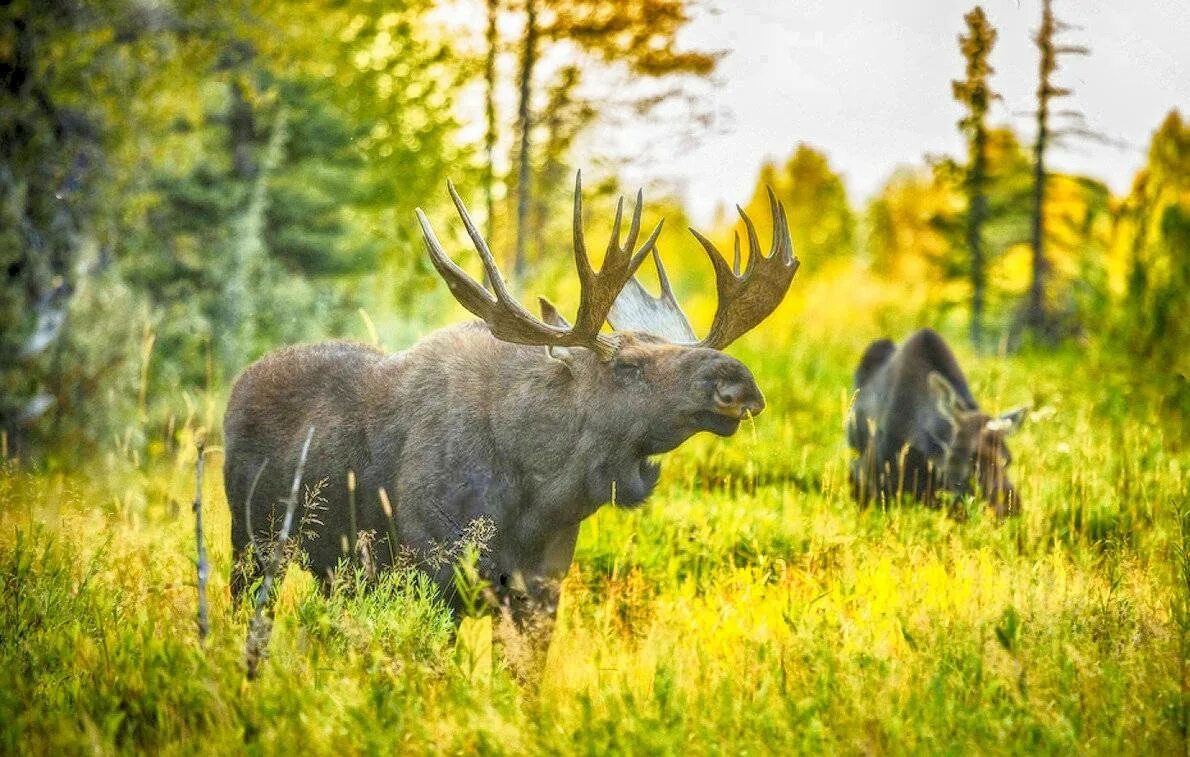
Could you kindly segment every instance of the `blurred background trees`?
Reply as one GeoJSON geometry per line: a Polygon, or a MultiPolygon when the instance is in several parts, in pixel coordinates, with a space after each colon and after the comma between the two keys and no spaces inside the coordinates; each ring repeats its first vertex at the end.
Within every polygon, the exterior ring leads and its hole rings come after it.
{"type": "MultiPolygon", "coordinates": [[[[356,308],[378,302],[409,303],[426,271],[419,259],[392,251],[412,241],[412,208],[438,192],[447,170],[468,159],[469,149],[452,141],[455,125],[449,94],[464,74],[445,40],[426,35],[427,2],[393,6],[371,2],[246,3],[227,8],[181,3],[149,6],[132,0],[86,3],[8,3],[2,13],[4,105],[0,118],[4,137],[0,181],[4,218],[3,340],[0,344],[0,420],[13,446],[34,448],[51,439],[68,449],[113,443],[136,444],[121,433],[129,417],[149,413],[145,398],[219,386],[265,346],[340,332],[356,308]]],[[[155,421],[168,426],[170,410],[155,421]]]]}
{"type": "Polygon", "coordinates": [[[830,165],[826,154],[803,143],[798,144],[783,166],[771,161],[762,164],[752,197],[744,208],[761,232],[762,239],[771,234],[771,220],[766,187],[771,187],[777,197],[785,206],[790,219],[793,243],[800,257],[820,265],[827,261],[854,255],[855,247],[856,221],[842,179],[830,165]]]}
{"type": "MultiPolygon", "coordinates": [[[[112,448],[153,456],[189,415],[217,420],[222,394],[244,364],[279,344],[331,336],[367,339],[397,349],[457,312],[425,261],[412,219],[414,206],[444,218],[444,180],[450,176],[483,213],[494,248],[522,292],[539,291],[568,302],[571,187],[576,166],[586,165],[587,194],[595,201],[620,191],[616,160],[648,160],[648,146],[629,156],[608,156],[599,137],[680,109],[672,128],[691,141],[707,126],[699,114],[723,52],[681,46],[681,32],[703,7],[690,0],[556,2],[551,0],[460,0],[478,24],[460,27],[430,0],[298,0],[286,3],[240,0],[229,5],[131,0],[15,0],[0,8],[0,424],[11,453],[52,461],[112,448]]],[[[1040,279],[1045,310],[1075,327],[1046,332],[1127,345],[1138,365],[1158,365],[1186,375],[1190,253],[1190,124],[1175,110],[1159,125],[1129,194],[1118,198],[1094,178],[1051,172],[1044,160],[1054,132],[1085,133],[1077,115],[1052,129],[1041,99],[1035,136],[989,121],[994,30],[977,8],[967,15],[952,95],[961,102],[965,156],[934,155],[895,170],[877,194],[858,205],[829,159],[831,146],[789,141],[788,153],[765,162],[743,207],[768,235],[766,185],[787,205],[805,277],[861,268],[896,286],[929,288],[929,323],[960,318],[986,347],[1014,347],[1021,302],[1031,306],[1040,279]]],[[[709,302],[704,261],[683,230],[690,222],[679,198],[651,194],[645,220],[668,219],[662,245],[678,291],[698,310],[709,302]]],[[[1062,27],[1049,14],[1038,34],[1042,91],[1051,99],[1067,92],[1047,78],[1046,44],[1055,56],[1080,51],[1053,40],[1062,27]]],[[[590,234],[603,235],[611,202],[588,202],[590,234]]],[[[723,211],[707,233],[727,247],[738,220],[723,211]]],[[[454,228],[443,228],[444,238],[466,249],[454,228]]]]}
{"type": "MultiPolygon", "coordinates": [[[[569,168],[564,161],[578,134],[618,104],[647,113],[665,100],[680,95],[682,78],[711,76],[720,55],[716,52],[678,48],[677,34],[690,20],[691,0],[640,0],[628,4],[611,0],[523,0],[522,7],[512,6],[524,16],[517,81],[517,174],[513,183],[516,199],[516,223],[512,272],[517,279],[525,277],[530,245],[541,239],[548,219],[555,211],[566,216],[562,194],[569,191],[569,168]],[[608,76],[625,75],[636,80],[677,80],[671,89],[621,101],[615,92],[594,90],[592,83],[608,76]],[[551,72],[541,72],[540,62],[553,63],[551,72]]],[[[489,79],[489,90],[498,83],[489,79]]]]}
{"type": "Polygon", "coordinates": [[[1130,193],[1117,204],[1114,239],[1115,264],[1126,282],[1123,306],[1119,321],[1123,339],[1142,355],[1185,376],[1189,375],[1190,357],[1186,352],[1190,345],[1190,119],[1175,110],[1170,112],[1154,134],[1148,150],[1146,163],[1136,176],[1130,193]]]}

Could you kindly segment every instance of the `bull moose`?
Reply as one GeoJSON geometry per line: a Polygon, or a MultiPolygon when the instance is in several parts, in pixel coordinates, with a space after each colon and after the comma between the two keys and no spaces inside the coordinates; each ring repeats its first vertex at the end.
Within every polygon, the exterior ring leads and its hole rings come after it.
{"type": "Polygon", "coordinates": [[[1012,458],[1005,441],[1021,424],[1027,412],[1023,407],[994,417],[983,412],[972,395],[964,375],[947,343],[934,330],[922,329],[911,336],[898,348],[887,338],[873,342],[863,354],[854,376],[855,398],[847,423],[848,444],[859,456],[853,461],[850,476],[853,496],[862,506],[904,493],[934,507],[971,493],[973,481],[1000,516],[1019,513],[1020,499],[1006,472],[1012,458]]]}
{"type": "Polygon", "coordinates": [[[286,493],[307,428],[315,428],[304,480],[321,483],[322,513],[306,527],[315,537],[302,542],[312,573],[325,580],[338,563],[349,527],[348,471],[358,480],[358,530],[377,533],[372,552],[380,566],[405,557],[428,572],[456,612],[460,607],[451,565],[438,557],[482,522],[487,541],[476,566],[494,598],[522,626],[527,619],[553,621],[561,578],[570,566],[581,522],[605,503],[631,508],[648,498],[659,477],[656,458],[702,430],[730,437],[746,417],[760,415],[766,401],[747,366],[721,351],[768,316],[783,299],[798,267],[783,206],[769,193],[775,235],[768,256],[761,251],[754,226],[741,209],[750,254],[741,273],[739,236],[732,266],[707,238],[690,229],[712,262],[719,304],[707,337],[699,341],[675,299],[656,248],[661,222],[635,251],[641,229],[642,196],[639,192],[625,241],[621,243],[622,197],[600,271],[593,270],[583,241],[581,175],[576,179],[573,209],[573,249],[581,290],[573,326],[547,300],[541,299],[542,318],[536,318],[511,295],[489,249],[452,184],[448,191],[486,272],[490,291],[450,260],[420,208],[416,214],[431,261],[459,303],[481,319],[437,330],[406,350],[391,355],[362,344],[335,342],[284,348],[259,359],[235,381],[225,416],[225,487],[232,518],[232,544],[240,567],[231,578],[234,592],[243,592],[263,568],[248,546],[268,537],[269,514],[286,493]],[[651,255],[657,268],[661,294],[653,296],[634,278],[639,266],[651,255]],[[382,488],[391,502],[396,545],[391,543],[378,495],[382,488]]]}

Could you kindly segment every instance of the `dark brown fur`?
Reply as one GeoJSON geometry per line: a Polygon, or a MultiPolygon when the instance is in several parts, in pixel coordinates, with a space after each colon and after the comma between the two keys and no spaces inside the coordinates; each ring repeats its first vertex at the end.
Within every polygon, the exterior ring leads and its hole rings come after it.
{"type": "MultiPolygon", "coordinates": [[[[224,423],[226,442],[225,484],[232,517],[234,552],[241,558],[250,544],[245,507],[249,488],[263,460],[269,460],[252,499],[251,520],[257,541],[270,536],[270,514],[280,514],[307,428],[315,430],[304,479],[309,485],[323,480],[326,502],[313,538],[302,541],[313,573],[325,579],[343,556],[342,543],[348,529],[347,470],[357,473],[359,528],[377,533],[373,552],[382,564],[389,562],[387,523],[377,497],[382,486],[392,499],[399,542],[395,550],[430,572],[457,610],[451,565],[431,559],[444,546],[458,543],[470,526],[481,519],[495,528],[478,568],[515,617],[526,607],[552,618],[560,580],[570,566],[580,522],[613,497],[618,506],[638,505],[651,493],[660,470],[650,457],[675,448],[694,433],[704,430],[726,436],[735,432],[742,416],[761,412],[764,399],[745,365],[718,350],[675,345],[641,333],[622,333],[619,353],[606,362],[585,347],[555,351],[497,341],[483,322],[469,322],[435,332],[404,352],[386,355],[368,346],[341,342],[287,348],[268,355],[244,371],[233,388],[224,423]]],[[[250,560],[247,571],[233,576],[235,591],[242,591],[260,569],[250,560]]]]}
{"type": "Polygon", "coordinates": [[[903,492],[934,507],[973,491],[973,482],[1000,515],[1019,512],[1020,499],[1006,472],[1011,460],[1005,437],[1017,428],[1025,415],[1021,409],[994,418],[981,411],[951,350],[937,333],[926,328],[913,334],[898,349],[889,339],[873,342],[862,357],[855,375],[856,396],[847,428],[849,446],[859,454],[851,466],[852,495],[864,506],[874,500],[886,501],[903,492]]]}

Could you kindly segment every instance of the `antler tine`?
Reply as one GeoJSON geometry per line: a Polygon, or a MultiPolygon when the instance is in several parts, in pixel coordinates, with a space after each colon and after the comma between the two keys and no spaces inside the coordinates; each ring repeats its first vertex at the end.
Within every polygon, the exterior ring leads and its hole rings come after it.
{"type": "MultiPolygon", "coordinates": [[[[745,275],[750,272],[756,262],[757,258],[762,254],[757,232],[755,226],[748,215],[744,211],[738,204],[736,208],[744,223],[748,239],[749,253],[749,258],[746,266],[745,275]]],[[[739,272],[737,267],[737,276],[739,272]]]]}
{"type": "Polygon", "coordinates": [[[624,249],[630,252],[634,249],[639,234],[640,228],[643,205],[643,189],[638,189],[635,206],[627,237],[624,244],[624,249]]]}
{"type": "Polygon", "coordinates": [[[650,235],[630,260],[625,280],[632,277],[636,272],[644,260],[650,253],[656,249],[656,242],[661,232],[664,223],[664,219],[660,219],[656,225],[650,235]]]}
{"type": "Polygon", "coordinates": [[[670,283],[667,272],[664,267],[658,248],[654,245],[651,251],[654,262],[656,268],[662,297],[677,305],[670,283]]]}
{"type": "Polygon", "coordinates": [[[735,278],[721,252],[715,247],[713,243],[694,228],[688,226],[688,229],[700,244],[708,256],[715,271],[717,283],[727,278],[735,278]]]}
{"type": "Polygon", "coordinates": [[[453,295],[468,311],[481,318],[486,319],[497,300],[488,291],[469,276],[446,255],[435,235],[423,211],[418,207],[415,212],[422,231],[424,240],[433,265],[446,282],[453,295]]]}
{"type": "Polygon", "coordinates": [[[621,248],[620,241],[621,224],[624,200],[622,195],[617,200],[616,211],[611,234],[605,258],[604,267],[606,267],[609,260],[614,260],[614,253],[619,252],[621,248]]]}
{"type": "Polygon", "coordinates": [[[783,204],[776,196],[771,187],[766,186],[770,205],[770,210],[774,218],[774,244],[772,255],[776,255],[779,250],[782,254],[782,260],[789,265],[795,261],[787,216],[783,204]]]}
{"type": "Polygon", "coordinates": [[[581,281],[586,281],[592,273],[592,269],[586,249],[582,221],[582,198],[581,169],[576,174],[574,193],[573,216],[572,222],[573,242],[577,271],[581,281]]]}
{"type": "Polygon", "coordinates": [[[461,198],[457,192],[452,182],[447,180],[448,191],[467,232],[480,256],[485,270],[497,300],[514,311],[519,315],[532,320],[536,320],[509,292],[487,243],[471,218],[461,198]]]}
{"type": "Polygon", "coordinates": [[[733,235],[733,272],[736,276],[740,276],[741,253],[740,238],[737,230],[733,235]]]}

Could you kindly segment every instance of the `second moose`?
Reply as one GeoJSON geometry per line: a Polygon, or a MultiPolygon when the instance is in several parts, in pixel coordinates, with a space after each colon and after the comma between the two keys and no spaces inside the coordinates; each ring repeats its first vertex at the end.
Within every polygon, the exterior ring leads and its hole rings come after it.
{"type": "Polygon", "coordinates": [[[876,500],[883,502],[904,493],[933,506],[942,506],[973,492],[973,482],[1000,515],[1017,514],[1021,501],[1006,471],[1012,459],[1005,440],[1024,421],[1024,408],[991,417],[980,409],[950,348],[936,332],[923,328],[898,347],[885,338],[872,343],[865,352],[855,373],[855,401],[846,425],[849,445],[859,455],[853,462],[851,472],[852,494],[862,506],[876,500]]]}

